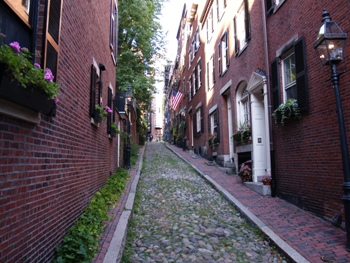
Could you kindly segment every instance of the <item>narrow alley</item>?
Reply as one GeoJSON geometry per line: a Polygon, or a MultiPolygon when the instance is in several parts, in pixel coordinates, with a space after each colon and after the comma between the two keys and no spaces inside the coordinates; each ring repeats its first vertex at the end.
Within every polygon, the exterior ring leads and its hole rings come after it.
{"type": "Polygon", "coordinates": [[[252,227],[230,203],[211,186],[191,167],[162,144],[154,142],[147,145],[145,151],[142,171],[138,186],[132,217],[129,222],[127,239],[122,262],[241,262],[287,262],[258,230],[252,227]]]}

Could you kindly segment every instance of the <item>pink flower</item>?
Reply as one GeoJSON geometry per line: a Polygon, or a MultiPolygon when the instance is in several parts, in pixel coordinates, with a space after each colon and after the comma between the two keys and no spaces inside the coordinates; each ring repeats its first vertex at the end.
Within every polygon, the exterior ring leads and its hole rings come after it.
{"type": "Polygon", "coordinates": [[[109,106],[105,106],[105,110],[109,113],[112,113],[112,111],[109,106]]]}
{"type": "Polygon", "coordinates": [[[55,104],[57,104],[59,101],[59,99],[57,98],[54,99],[55,104]]]}
{"type": "Polygon", "coordinates": [[[39,69],[41,68],[40,64],[36,63],[34,63],[34,67],[35,67],[39,69]]]}
{"type": "Polygon", "coordinates": [[[53,82],[54,76],[52,73],[52,71],[48,68],[46,68],[45,71],[44,79],[46,80],[50,80],[48,81],[53,82]]]}
{"type": "Polygon", "coordinates": [[[10,48],[11,46],[12,48],[16,53],[20,52],[20,46],[18,42],[13,42],[9,44],[10,48]]]}

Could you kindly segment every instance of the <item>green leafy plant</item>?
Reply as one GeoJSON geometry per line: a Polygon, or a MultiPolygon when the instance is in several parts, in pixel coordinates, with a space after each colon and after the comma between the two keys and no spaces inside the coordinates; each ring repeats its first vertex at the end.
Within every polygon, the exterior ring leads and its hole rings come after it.
{"type": "Polygon", "coordinates": [[[250,129],[250,125],[249,124],[245,122],[246,123],[240,123],[240,124],[237,131],[233,133],[233,135],[232,136],[235,141],[240,143],[243,144],[250,140],[251,133],[250,129]]]}
{"type": "Polygon", "coordinates": [[[185,121],[182,121],[179,125],[179,129],[182,133],[183,132],[186,130],[187,126],[185,121]]]}
{"type": "Polygon", "coordinates": [[[98,240],[104,229],[104,221],[109,219],[108,212],[110,208],[119,198],[126,186],[126,181],[129,177],[128,172],[122,168],[118,168],[116,172],[111,175],[107,180],[105,186],[95,193],[90,202],[82,214],[72,227],[68,230],[66,235],[63,237],[61,245],[56,248],[57,256],[54,262],[60,263],[81,262],[91,262],[97,252],[99,247],[98,240]]]}
{"type": "Polygon", "coordinates": [[[178,134],[178,127],[176,124],[174,127],[173,125],[172,133],[173,131],[173,136],[177,136],[178,134]]]}
{"type": "Polygon", "coordinates": [[[33,87],[41,89],[46,93],[49,98],[57,100],[59,85],[54,81],[54,77],[49,67],[43,70],[38,63],[32,63],[32,58],[30,53],[27,48],[21,48],[19,42],[13,42],[8,45],[2,44],[0,47],[0,64],[4,65],[6,74],[8,75],[10,79],[15,80],[24,88],[33,87]]]}
{"type": "Polygon", "coordinates": [[[111,134],[113,137],[117,134],[120,134],[121,131],[119,129],[116,123],[112,122],[114,123],[111,123],[110,130],[111,128],[111,134]]]}
{"type": "Polygon", "coordinates": [[[95,116],[95,120],[99,122],[103,120],[107,117],[108,113],[110,113],[113,111],[107,106],[104,107],[98,104],[97,105],[96,103],[95,108],[97,115],[95,116]]]}
{"type": "Polygon", "coordinates": [[[283,126],[284,126],[286,120],[297,119],[301,119],[300,110],[296,99],[291,98],[286,101],[286,102],[279,105],[273,113],[272,115],[274,119],[276,124],[280,123],[282,127],[283,126]]]}

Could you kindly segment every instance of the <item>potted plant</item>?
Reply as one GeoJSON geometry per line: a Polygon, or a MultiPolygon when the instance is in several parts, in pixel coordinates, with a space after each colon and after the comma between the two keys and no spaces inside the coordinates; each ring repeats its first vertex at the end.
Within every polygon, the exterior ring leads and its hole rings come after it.
{"type": "Polygon", "coordinates": [[[263,184],[264,185],[271,185],[271,183],[272,179],[270,175],[268,175],[264,177],[261,179],[261,181],[263,184]]]}
{"type": "Polygon", "coordinates": [[[59,86],[54,80],[54,76],[49,68],[43,70],[37,62],[33,64],[31,54],[27,48],[21,48],[19,42],[13,42],[8,45],[2,44],[0,47],[0,97],[15,103],[46,114],[50,114],[55,107],[55,103],[59,100],[57,99],[59,86]]]}
{"type": "Polygon", "coordinates": [[[240,169],[238,174],[242,181],[243,182],[251,182],[252,180],[252,171],[251,167],[252,163],[252,160],[247,160],[249,161],[246,161],[240,165],[240,169]]]}
{"type": "Polygon", "coordinates": [[[301,119],[300,110],[296,99],[291,98],[286,101],[286,102],[279,105],[273,113],[272,115],[274,119],[276,124],[280,123],[282,127],[283,125],[284,127],[285,121],[293,119],[301,119]]]}

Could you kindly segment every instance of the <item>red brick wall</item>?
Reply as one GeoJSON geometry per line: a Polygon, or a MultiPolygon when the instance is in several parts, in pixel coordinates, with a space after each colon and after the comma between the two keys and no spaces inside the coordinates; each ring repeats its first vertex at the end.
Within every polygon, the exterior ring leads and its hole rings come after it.
{"type": "MultiPolygon", "coordinates": [[[[350,32],[350,24],[348,20],[349,6],[345,1],[286,1],[277,12],[268,17],[268,34],[270,63],[275,57],[276,51],[295,35],[305,38],[310,108],[308,112],[303,114],[301,121],[289,123],[283,127],[274,127],[274,145],[276,161],[277,194],[296,203],[305,209],[330,219],[335,214],[343,214],[343,204],[341,198],[343,194],[342,184],[343,180],[342,166],[335,98],[331,82],[324,82],[331,77],[330,68],[321,66],[313,47],[319,29],[321,25],[323,8],[327,8],[333,20],[337,22],[344,32],[350,32]]],[[[341,75],[340,87],[346,128],[349,135],[350,133],[349,74],[341,75]]],[[[344,69],[349,63],[349,55],[347,61],[340,64],[344,69]]]]}
{"type": "MultiPolygon", "coordinates": [[[[59,61],[57,78],[60,85],[60,94],[56,117],[52,118],[43,116],[40,124],[36,125],[17,120],[0,114],[0,233],[1,241],[0,262],[50,262],[54,254],[54,249],[59,243],[67,228],[71,226],[81,213],[94,193],[104,184],[110,173],[116,170],[118,156],[116,139],[110,139],[107,133],[106,120],[101,123],[98,128],[91,126],[89,112],[90,84],[90,67],[94,58],[99,63],[103,63],[107,69],[102,73],[103,87],[103,103],[107,104],[107,89],[110,82],[115,89],[115,68],[110,54],[109,43],[109,19],[110,1],[63,1],[59,61]]],[[[43,32],[39,29],[38,44],[43,32]]],[[[42,18],[38,27],[42,27],[42,18]]]]}

